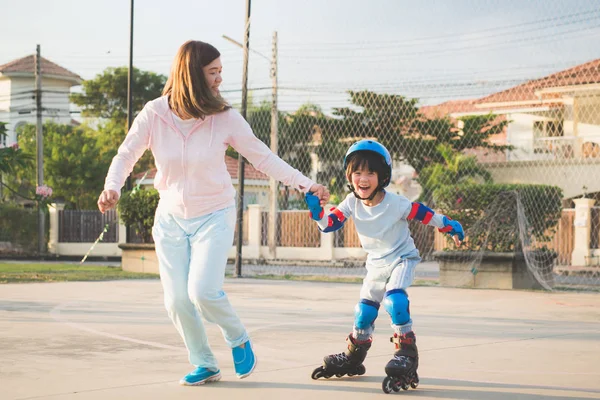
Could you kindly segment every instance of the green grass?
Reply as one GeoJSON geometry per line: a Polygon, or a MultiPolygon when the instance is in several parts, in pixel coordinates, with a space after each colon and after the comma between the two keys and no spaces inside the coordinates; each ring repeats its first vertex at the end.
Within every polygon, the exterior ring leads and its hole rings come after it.
{"type": "MultiPolygon", "coordinates": [[[[158,274],[127,272],[118,267],[95,266],[74,264],[46,263],[30,263],[26,264],[14,263],[0,263],[0,284],[12,283],[45,282],[88,281],[101,281],[131,279],[159,279],[158,274]]],[[[283,275],[267,274],[254,275],[246,278],[273,280],[307,281],[320,282],[353,283],[361,283],[363,278],[319,275],[312,276],[287,274],[283,275]]],[[[431,280],[415,280],[412,286],[437,286],[439,282],[431,280]]],[[[225,275],[231,277],[229,273],[225,275]]]]}
{"type": "Polygon", "coordinates": [[[74,264],[54,264],[32,263],[28,264],[10,263],[0,263],[0,284],[11,283],[40,282],[90,281],[100,281],[130,279],[141,279],[158,278],[157,274],[125,272],[119,267],[93,266],[74,264]]]}
{"type": "MultiPolygon", "coordinates": [[[[245,278],[255,279],[276,280],[306,281],[319,282],[346,283],[362,283],[364,279],[356,277],[329,276],[325,275],[300,275],[286,274],[282,275],[270,274],[258,274],[260,275],[249,276],[245,276],[245,278]]],[[[411,286],[438,286],[439,282],[436,280],[424,280],[416,279],[411,286]]],[[[231,277],[231,274],[226,274],[226,276],[231,277]]]]}

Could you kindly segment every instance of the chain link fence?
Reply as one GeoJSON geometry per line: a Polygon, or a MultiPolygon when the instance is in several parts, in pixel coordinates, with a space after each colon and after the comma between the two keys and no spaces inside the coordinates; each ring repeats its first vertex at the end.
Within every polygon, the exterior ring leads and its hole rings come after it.
{"type": "MultiPolygon", "coordinates": [[[[600,289],[600,215],[597,202],[600,192],[600,59],[580,58],[580,50],[600,37],[600,8],[595,1],[567,2],[555,0],[535,3],[537,7],[554,11],[518,24],[507,21],[483,31],[454,37],[456,43],[444,48],[444,38],[428,38],[425,25],[420,40],[371,45],[323,44],[307,48],[297,44],[275,43],[273,54],[275,62],[295,57],[307,75],[317,75],[328,60],[342,61],[359,76],[366,57],[385,54],[390,64],[406,60],[395,81],[366,84],[307,84],[270,79],[276,90],[252,89],[248,119],[256,135],[275,150],[279,156],[311,178],[330,187],[332,206],[344,199],[348,192],[342,164],[346,150],[356,140],[372,137],[390,149],[394,165],[389,191],[423,203],[464,223],[467,239],[462,251],[455,251],[448,240],[434,228],[411,222],[411,232],[424,261],[417,273],[417,282],[455,286],[479,286],[497,280],[499,287],[583,288],[600,289]],[[457,57],[490,57],[519,56],[511,68],[472,68],[467,61],[457,68],[444,68],[444,62],[454,66],[457,57]],[[508,257],[503,275],[485,267],[484,259],[501,253],[508,257]],[[428,77],[420,77],[408,61],[416,59],[438,65],[428,77]],[[443,257],[454,254],[450,261],[443,257]]],[[[328,236],[321,234],[309,218],[301,195],[256,173],[246,184],[246,194],[260,211],[259,228],[252,230],[253,222],[245,224],[245,239],[259,247],[261,264],[245,266],[243,275],[308,275],[364,277],[364,256],[351,219],[342,230],[328,236]],[[295,250],[295,261],[284,262],[295,250]]],[[[482,18],[497,10],[497,2],[480,2],[476,11],[482,18]]],[[[278,66],[271,64],[271,78],[278,66]]],[[[229,100],[235,105],[237,100],[232,93],[229,100]]],[[[257,49],[266,53],[272,50],[267,47],[257,49]]]]}

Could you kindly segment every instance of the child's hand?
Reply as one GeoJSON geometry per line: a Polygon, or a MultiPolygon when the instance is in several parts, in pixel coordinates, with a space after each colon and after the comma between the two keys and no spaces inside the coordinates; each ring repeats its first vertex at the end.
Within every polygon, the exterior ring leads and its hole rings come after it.
{"type": "Polygon", "coordinates": [[[320,204],[319,198],[310,192],[305,195],[305,201],[309,209],[312,220],[319,221],[323,218],[324,213],[324,209],[320,204]]]}
{"type": "Polygon", "coordinates": [[[456,235],[452,236],[453,239],[456,246],[456,247],[460,247],[462,243],[462,242],[458,237],[458,235],[456,235]]]}
{"type": "Polygon", "coordinates": [[[464,239],[464,231],[462,225],[457,221],[452,220],[445,216],[444,216],[443,220],[445,227],[452,228],[445,232],[452,236],[456,246],[459,247],[464,239]]]}
{"type": "Polygon", "coordinates": [[[309,192],[315,196],[320,200],[320,204],[321,206],[325,206],[329,200],[330,196],[330,194],[328,190],[325,186],[318,184],[313,184],[309,190],[309,192]]]}

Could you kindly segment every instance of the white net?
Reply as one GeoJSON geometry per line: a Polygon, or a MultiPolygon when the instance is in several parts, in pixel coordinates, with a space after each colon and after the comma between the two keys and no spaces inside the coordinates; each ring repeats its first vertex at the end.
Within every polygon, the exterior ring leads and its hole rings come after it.
{"type": "MultiPolygon", "coordinates": [[[[276,135],[278,155],[332,191],[332,205],[342,200],[347,192],[341,160],[350,144],[360,138],[375,138],[389,149],[395,162],[390,190],[455,217],[465,226],[467,242],[449,271],[437,255],[457,254],[444,237],[432,228],[412,223],[412,234],[424,260],[416,282],[454,286],[480,286],[595,289],[600,287],[600,220],[596,204],[600,191],[600,60],[593,44],[600,35],[600,5],[595,1],[551,1],[528,1],[524,18],[516,22],[497,19],[486,28],[437,38],[428,34],[428,20],[414,38],[372,43],[287,43],[283,37],[275,47],[267,38],[254,40],[254,50],[278,61],[271,65],[251,56],[251,104],[247,116],[255,132],[269,146],[276,135]],[[355,79],[335,79],[335,71],[327,71],[328,64],[344,65],[355,79]],[[377,71],[397,70],[394,80],[379,78],[377,71]],[[318,76],[327,76],[327,82],[319,81],[318,76]]],[[[244,240],[260,263],[245,268],[243,275],[313,275],[361,277],[364,256],[351,220],[336,234],[322,236],[307,215],[301,194],[282,186],[270,187],[269,178],[249,167],[246,173],[246,214],[244,240]],[[270,218],[275,202],[276,218],[270,218]]],[[[505,2],[475,2],[470,19],[485,18],[508,6],[505,2]]],[[[239,101],[239,92],[234,89],[223,92],[235,106],[239,101]]],[[[522,3],[508,2],[517,8],[522,3]]]]}

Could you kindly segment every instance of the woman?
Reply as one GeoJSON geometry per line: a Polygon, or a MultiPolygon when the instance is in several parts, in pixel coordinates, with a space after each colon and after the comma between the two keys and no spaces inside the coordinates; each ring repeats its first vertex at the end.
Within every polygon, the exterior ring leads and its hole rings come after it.
{"type": "Polygon", "coordinates": [[[104,212],[116,206],[120,190],[136,162],[147,148],[152,151],[157,169],[154,186],[160,194],[153,231],[166,309],[187,347],[190,361],[196,368],[179,382],[184,385],[196,385],[219,380],[221,376],[217,362],[210,348],[201,316],[219,325],[227,343],[232,349],[236,374],[240,379],[248,376],[257,365],[247,331],[236,314],[222,288],[228,252],[232,244],[236,216],[234,196],[235,192],[224,159],[226,149],[231,146],[248,159],[256,168],[287,185],[316,195],[324,206],[329,198],[329,191],[323,186],[315,183],[290,166],[270,151],[268,147],[258,139],[242,116],[228,105],[219,93],[222,68],[219,51],[210,44],[198,41],[188,41],[180,47],[161,97],[148,103],[137,117],[112,162],[98,204],[100,211],[104,212]]]}

